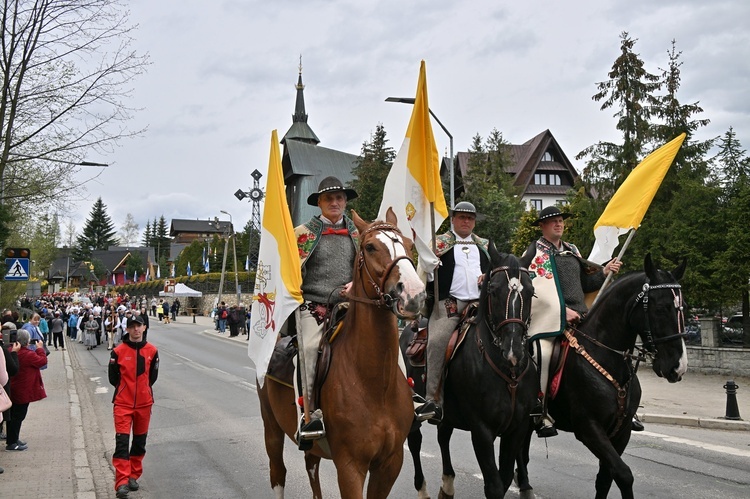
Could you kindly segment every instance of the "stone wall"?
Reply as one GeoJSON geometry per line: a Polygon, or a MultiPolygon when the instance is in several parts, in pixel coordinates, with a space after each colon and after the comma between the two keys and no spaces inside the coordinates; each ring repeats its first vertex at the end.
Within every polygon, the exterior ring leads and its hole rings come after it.
{"type": "Polygon", "coordinates": [[[688,371],[697,371],[709,374],[720,374],[732,376],[750,376],[750,350],[742,348],[705,347],[701,346],[687,346],[688,360],[688,371]]]}

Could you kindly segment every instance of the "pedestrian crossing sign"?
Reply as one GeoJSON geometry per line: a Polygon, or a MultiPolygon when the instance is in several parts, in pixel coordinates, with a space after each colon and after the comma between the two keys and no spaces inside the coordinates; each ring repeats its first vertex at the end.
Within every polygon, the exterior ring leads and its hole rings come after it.
{"type": "Polygon", "coordinates": [[[7,270],[5,276],[5,281],[25,281],[29,279],[29,264],[30,260],[27,258],[5,258],[5,264],[7,270]]]}

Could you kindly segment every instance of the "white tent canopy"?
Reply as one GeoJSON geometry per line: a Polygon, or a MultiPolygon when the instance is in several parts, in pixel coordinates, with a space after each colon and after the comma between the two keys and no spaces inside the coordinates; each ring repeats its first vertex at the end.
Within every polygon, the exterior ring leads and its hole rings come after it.
{"type": "Polygon", "coordinates": [[[159,291],[159,296],[190,297],[202,297],[202,292],[193,289],[182,283],[177,283],[175,286],[175,291],[172,293],[167,293],[163,291],[159,291]]]}

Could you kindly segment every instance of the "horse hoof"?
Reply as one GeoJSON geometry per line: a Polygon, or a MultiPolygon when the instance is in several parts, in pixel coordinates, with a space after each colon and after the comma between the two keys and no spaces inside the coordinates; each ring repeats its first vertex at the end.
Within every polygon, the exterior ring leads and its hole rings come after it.
{"type": "Polygon", "coordinates": [[[441,486],[441,488],[438,495],[438,499],[454,499],[454,495],[449,495],[445,493],[441,486]]]}
{"type": "Polygon", "coordinates": [[[528,490],[520,491],[519,498],[522,499],[535,499],[535,495],[532,488],[528,490]]]}

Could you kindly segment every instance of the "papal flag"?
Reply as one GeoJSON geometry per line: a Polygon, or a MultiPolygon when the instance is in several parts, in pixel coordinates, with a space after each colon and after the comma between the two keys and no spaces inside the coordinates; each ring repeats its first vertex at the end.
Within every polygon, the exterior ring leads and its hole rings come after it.
{"type": "Polygon", "coordinates": [[[398,218],[398,226],[404,234],[413,237],[418,251],[421,268],[427,272],[432,272],[439,262],[432,250],[431,203],[434,203],[434,225],[436,231],[448,214],[441,183],[438,153],[430,120],[426,78],[425,62],[422,60],[413,110],[405,138],[394,162],[385,184],[382,202],[379,211],[378,218],[384,220],[389,207],[392,207],[398,218]]]}
{"type": "Polygon", "coordinates": [[[272,134],[265,200],[262,219],[258,260],[251,312],[251,323],[249,335],[248,354],[256,366],[256,374],[259,385],[263,386],[266,371],[276,342],[278,331],[292,312],[303,302],[301,290],[302,281],[299,254],[294,233],[294,229],[286,199],[277,132],[275,129],[272,134]]]}
{"type": "Polygon", "coordinates": [[[619,243],[619,236],[625,234],[632,229],[638,229],[645,214],[687,134],[683,133],[647,156],[629,175],[613,196],[594,227],[595,242],[588,260],[601,264],[611,259],[614,251],[619,243]]]}

